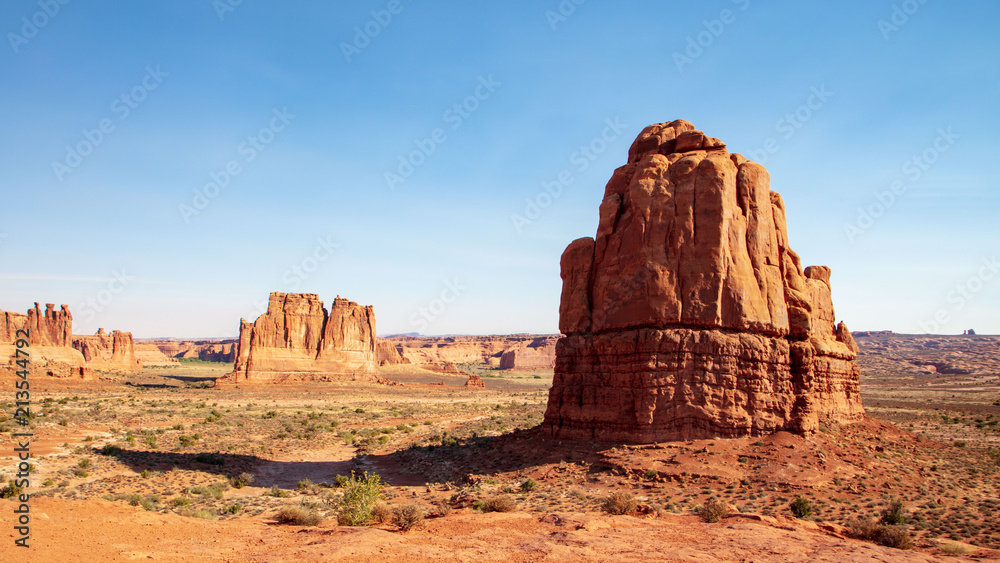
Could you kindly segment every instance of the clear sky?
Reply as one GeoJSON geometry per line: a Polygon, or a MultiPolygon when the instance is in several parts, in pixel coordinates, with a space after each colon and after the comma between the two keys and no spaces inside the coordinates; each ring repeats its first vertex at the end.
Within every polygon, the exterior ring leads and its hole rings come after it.
{"type": "Polygon", "coordinates": [[[380,333],[475,334],[558,331],[559,255],[572,239],[595,235],[603,187],[644,125],[681,118],[766,166],[788,209],[790,242],[806,264],[830,265],[837,316],[855,330],[1000,333],[1000,181],[996,172],[1000,123],[1000,4],[992,1],[894,0],[827,2],[724,0],[700,2],[552,0],[498,2],[187,0],[152,2],[11,0],[0,3],[0,213],[0,309],[23,312],[36,301],[70,305],[76,334],[118,328],[142,337],[235,336],[240,318],[256,319],[270,291],[316,292],[328,304],[337,294],[374,307],[380,333]]]}

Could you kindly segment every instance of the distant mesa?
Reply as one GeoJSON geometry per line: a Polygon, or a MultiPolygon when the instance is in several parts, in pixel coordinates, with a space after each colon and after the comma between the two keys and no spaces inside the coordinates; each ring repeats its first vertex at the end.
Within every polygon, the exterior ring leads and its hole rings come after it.
{"type": "Polygon", "coordinates": [[[378,374],[374,309],[337,296],[328,312],[316,294],[307,294],[274,292],[270,294],[268,310],[251,324],[241,318],[234,371],[215,382],[218,387],[228,384],[266,384],[326,381],[346,379],[384,382],[378,374]]]}
{"type": "Polygon", "coordinates": [[[419,366],[442,366],[448,363],[483,363],[493,368],[506,369],[552,369],[555,364],[555,345],[560,335],[543,335],[514,334],[510,335],[421,337],[405,336],[391,336],[380,342],[379,365],[391,365],[397,363],[407,363],[419,366]],[[396,354],[390,353],[389,347],[394,347],[396,354]]]}
{"type": "Polygon", "coordinates": [[[543,426],[552,437],[636,443],[767,434],[782,430],[809,434],[825,422],[850,423],[863,419],[856,345],[844,323],[835,324],[828,267],[803,267],[788,241],[783,199],[769,188],[769,176],[764,167],[726,150],[726,144],[695,129],[691,123],[680,120],[646,127],[631,146],[626,164],[613,172],[601,203],[596,237],[573,240],[561,257],[560,331],[566,335],[557,342],[555,372],[543,426]]]}
{"type": "Polygon", "coordinates": [[[44,312],[37,303],[25,314],[0,311],[0,357],[10,358],[12,364],[15,353],[18,330],[27,330],[30,335],[29,341],[32,369],[45,375],[86,379],[94,379],[93,370],[121,373],[133,373],[141,370],[142,365],[136,357],[132,333],[115,330],[108,334],[102,328],[94,335],[72,335],[72,315],[65,304],[57,311],[54,304],[46,304],[44,312]]]}

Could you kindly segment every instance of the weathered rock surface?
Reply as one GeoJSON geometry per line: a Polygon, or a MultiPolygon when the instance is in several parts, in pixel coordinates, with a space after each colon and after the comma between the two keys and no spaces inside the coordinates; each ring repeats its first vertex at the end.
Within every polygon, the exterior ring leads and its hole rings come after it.
{"type": "Polygon", "coordinates": [[[0,358],[8,358],[11,363],[16,350],[17,330],[29,331],[30,358],[33,372],[59,377],[93,379],[93,370],[123,372],[135,372],[141,370],[141,365],[135,358],[131,333],[116,331],[111,335],[104,334],[103,329],[95,336],[72,335],[72,316],[66,304],[56,311],[54,304],[46,304],[44,312],[36,302],[34,308],[28,310],[27,314],[0,311],[0,358]]]}
{"type": "Polygon", "coordinates": [[[552,368],[555,363],[555,349],[558,336],[541,336],[530,341],[521,341],[514,344],[501,354],[499,369],[539,369],[552,368]]]}
{"type": "Polygon", "coordinates": [[[376,355],[379,366],[389,365],[410,364],[409,360],[402,357],[396,347],[393,343],[383,339],[377,339],[376,346],[376,355]]]}
{"type": "Polygon", "coordinates": [[[101,370],[140,371],[142,366],[136,356],[132,333],[115,330],[110,334],[105,333],[104,329],[100,328],[96,334],[91,336],[85,336],[73,335],[72,346],[82,354],[88,367],[101,370]]]}
{"type": "Polygon", "coordinates": [[[485,388],[485,384],[481,377],[477,375],[470,375],[468,379],[465,384],[465,387],[470,388],[485,388]]]}
{"type": "Polygon", "coordinates": [[[442,365],[448,362],[457,363],[481,363],[493,367],[502,367],[504,354],[509,351],[515,352],[507,361],[510,366],[503,369],[551,369],[555,362],[555,345],[558,335],[540,335],[516,334],[514,335],[439,337],[390,337],[385,340],[392,344],[406,363],[423,366],[431,364],[442,365]]]}
{"type": "Polygon", "coordinates": [[[373,308],[363,306],[338,296],[327,311],[317,295],[275,292],[270,295],[268,310],[252,324],[242,319],[234,369],[233,373],[217,380],[216,385],[231,383],[277,383],[301,381],[327,381],[343,378],[379,381],[376,358],[376,335],[373,308]]]}
{"type": "Polygon", "coordinates": [[[143,341],[143,343],[153,344],[167,357],[177,359],[196,359],[213,362],[234,362],[236,358],[236,348],[237,340],[233,339],[199,340],[164,340],[159,339],[143,341]]]}
{"type": "Polygon", "coordinates": [[[835,324],[828,267],[801,268],[799,257],[788,245],[783,198],[769,189],[769,175],[762,166],[730,152],[720,140],[705,136],[686,120],[648,126],[630,147],[628,163],[615,171],[605,190],[596,238],[577,239],[568,246],[561,259],[560,329],[566,336],[557,342],[555,376],[543,425],[554,437],[642,442],[763,434],[783,430],[811,432],[823,421],[847,423],[862,419],[856,345],[844,323],[835,324]]]}
{"type": "Polygon", "coordinates": [[[143,366],[147,367],[158,366],[156,367],[171,366],[175,366],[179,364],[178,359],[168,356],[155,344],[148,342],[135,342],[135,353],[137,360],[139,360],[143,366]]]}

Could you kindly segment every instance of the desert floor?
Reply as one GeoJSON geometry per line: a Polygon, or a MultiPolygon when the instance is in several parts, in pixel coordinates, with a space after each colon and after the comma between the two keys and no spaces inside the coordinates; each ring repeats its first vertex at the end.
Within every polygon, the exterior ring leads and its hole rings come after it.
{"type": "MultiPolygon", "coordinates": [[[[1000,411],[999,355],[945,337],[932,346],[919,339],[862,338],[863,399],[869,416],[862,424],[827,428],[807,438],[786,433],[757,438],[702,440],[634,446],[553,441],[538,431],[553,373],[549,371],[509,372],[468,364],[459,368],[484,376],[486,390],[464,388],[465,379],[407,366],[384,367],[381,374],[401,386],[346,382],[275,387],[211,388],[212,381],[232,366],[194,362],[89,382],[33,377],[31,549],[14,547],[14,500],[0,500],[1,561],[123,561],[142,559],[170,561],[638,561],[892,561],[1000,558],[1000,411]],[[382,500],[389,508],[415,504],[426,517],[421,525],[405,532],[389,521],[361,527],[339,526],[336,515],[345,489],[337,484],[353,472],[357,476],[377,474],[386,485],[382,500]],[[852,538],[857,521],[876,519],[896,501],[902,502],[904,526],[914,546],[904,551],[852,538]],[[289,505],[321,518],[317,526],[279,524],[275,515],[289,505]],[[601,507],[615,491],[633,496],[637,506],[627,515],[609,515],[601,507]],[[718,523],[703,522],[698,507],[720,500],[731,512],[718,523]],[[797,519],[790,509],[797,496],[809,501],[809,515],[797,519]]],[[[12,440],[13,378],[4,377],[0,389],[0,470],[6,483],[16,471],[12,440]]]]}

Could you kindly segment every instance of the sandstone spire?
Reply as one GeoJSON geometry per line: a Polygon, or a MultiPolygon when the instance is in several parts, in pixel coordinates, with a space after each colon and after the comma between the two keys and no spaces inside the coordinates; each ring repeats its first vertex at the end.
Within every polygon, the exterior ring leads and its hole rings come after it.
{"type": "Polygon", "coordinates": [[[769,189],[769,175],[761,165],[726,151],[726,145],[680,120],[646,127],[631,146],[627,164],[615,170],[605,190],[596,237],[579,239],[570,244],[561,258],[560,330],[566,335],[558,342],[555,375],[543,426],[555,437],[642,442],[769,433],[778,430],[813,431],[821,421],[852,422],[862,418],[855,342],[843,323],[835,324],[828,267],[801,268],[799,257],[788,245],[783,198],[769,189]]]}

